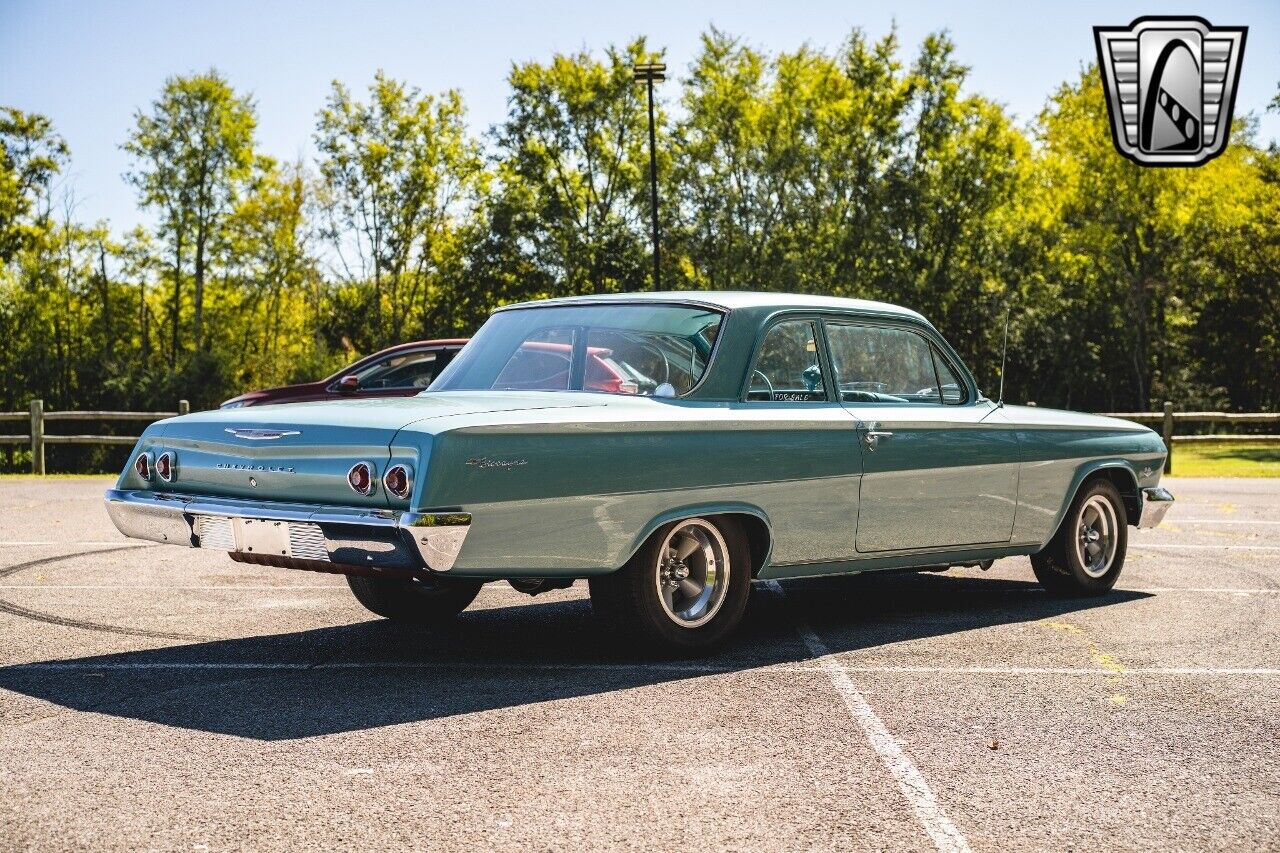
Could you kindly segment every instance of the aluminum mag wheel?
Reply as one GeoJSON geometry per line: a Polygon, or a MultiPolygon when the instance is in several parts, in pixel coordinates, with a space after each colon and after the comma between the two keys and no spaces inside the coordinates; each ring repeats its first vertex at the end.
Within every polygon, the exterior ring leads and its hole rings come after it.
{"type": "Polygon", "coordinates": [[[1054,536],[1041,551],[1030,556],[1036,577],[1048,592],[1059,595],[1102,595],[1113,587],[1123,567],[1126,555],[1128,518],[1123,497],[1114,482],[1105,476],[1096,475],[1080,487],[1054,536]]]}
{"type": "Polygon", "coordinates": [[[659,654],[697,654],[712,648],[729,636],[741,621],[746,608],[752,573],[752,554],[743,520],[733,515],[708,515],[675,520],[657,528],[618,571],[589,578],[592,608],[613,635],[643,651],[659,654]]]}
{"type": "Polygon", "coordinates": [[[732,568],[728,546],[718,528],[704,519],[696,518],[679,522],[667,535],[657,552],[654,570],[654,579],[663,610],[669,618],[682,627],[696,628],[712,621],[722,606],[728,591],[732,568]]]}
{"type": "Polygon", "coordinates": [[[1104,495],[1093,495],[1083,503],[1077,517],[1076,555],[1085,574],[1092,578],[1101,578],[1108,572],[1114,559],[1118,543],[1117,531],[1119,524],[1113,504],[1104,495]]]}

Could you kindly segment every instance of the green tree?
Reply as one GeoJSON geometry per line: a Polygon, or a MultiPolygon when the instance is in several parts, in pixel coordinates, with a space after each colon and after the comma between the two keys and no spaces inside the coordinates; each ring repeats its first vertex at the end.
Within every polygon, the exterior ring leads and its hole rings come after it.
{"type": "Polygon", "coordinates": [[[714,29],[707,34],[684,87],[685,118],[679,126],[675,170],[681,213],[680,247],[671,253],[689,285],[828,293],[888,299],[924,310],[956,337],[967,360],[987,363],[992,349],[984,325],[1003,298],[1004,285],[990,270],[1000,251],[1001,213],[1017,192],[1019,158],[1027,155],[1026,143],[999,106],[979,97],[960,95],[967,69],[952,60],[953,44],[943,36],[929,36],[909,70],[901,66],[895,33],[873,42],[856,29],[834,56],[806,48],[769,57],[714,29]]]}
{"type": "Polygon", "coordinates": [[[1171,268],[1181,245],[1180,198],[1190,170],[1142,168],[1125,160],[1113,149],[1097,68],[1090,68],[1074,83],[1064,84],[1052,98],[1036,125],[1037,146],[1027,193],[1021,198],[1022,218],[1036,244],[1029,249],[1030,273],[1022,282],[1033,334],[1019,346],[1026,374],[1055,399],[1074,406],[1133,409],[1151,404],[1154,378],[1168,372],[1171,342],[1167,332],[1172,285],[1171,268]]]}
{"type": "Polygon", "coordinates": [[[218,302],[217,327],[226,331],[220,345],[234,357],[233,377],[247,386],[306,380],[335,367],[321,350],[318,333],[324,290],[320,266],[314,250],[316,235],[311,212],[315,193],[314,180],[301,162],[281,168],[269,160],[260,161],[255,178],[231,217],[218,250],[232,286],[218,302]]]}
{"type": "Polygon", "coordinates": [[[191,252],[193,289],[192,336],[196,350],[204,348],[205,291],[210,246],[216,241],[253,171],[256,112],[250,97],[237,95],[227,80],[215,69],[204,73],[169,78],[148,112],[135,113],[135,127],[123,147],[135,160],[125,178],[137,189],[140,206],[158,211],[161,218],[160,231],[169,244],[172,258],[173,298],[169,314],[172,328],[171,364],[176,364],[179,348],[183,267],[188,244],[191,252]]]}
{"type": "MultiPolygon", "coordinates": [[[[498,193],[501,199],[497,206],[510,237],[559,293],[574,294],[640,290],[650,270],[646,235],[649,223],[647,106],[641,87],[633,81],[633,65],[662,58],[639,38],[623,48],[607,47],[602,61],[585,52],[554,56],[549,64],[531,62],[513,67],[508,79],[511,89],[507,119],[495,129],[498,193]]],[[[667,172],[665,129],[661,131],[659,172],[667,172]]],[[[659,108],[654,121],[663,129],[666,119],[659,108]]]]}
{"type": "Polygon", "coordinates": [[[479,144],[467,132],[462,97],[454,89],[434,97],[377,72],[366,102],[355,99],[345,87],[335,81],[328,101],[318,116],[314,140],[320,153],[321,201],[324,217],[322,231],[337,258],[340,277],[351,283],[373,283],[373,329],[365,329],[369,346],[381,346],[422,330],[420,321],[436,300],[447,299],[452,284],[447,270],[457,268],[461,234],[486,177],[479,144]]]}
{"type": "Polygon", "coordinates": [[[41,233],[50,227],[50,207],[48,196],[52,181],[68,160],[69,152],[65,141],[54,131],[48,117],[33,113],[25,113],[13,107],[0,107],[0,264],[9,263],[20,249],[31,244],[41,233]]]}

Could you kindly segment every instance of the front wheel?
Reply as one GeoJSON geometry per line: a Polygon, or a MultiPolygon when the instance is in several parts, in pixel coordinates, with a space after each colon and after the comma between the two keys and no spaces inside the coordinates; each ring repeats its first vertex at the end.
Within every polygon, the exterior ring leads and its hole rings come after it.
{"type": "Polygon", "coordinates": [[[1101,595],[1113,588],[1123,567],[1127,546],[1127,516],[1122,496],[1111,481],[1100,478],[1084,486],[1073,502],[1057,534],[1042,551],[1030,557],[1036,577],[1049,593],[1060,595],[1101,595]]]}
{"type": "Polygon", "coordinates": [[[688,518],[661,526],[619,572],[589,580],[592,608],[618,629],[659,652],[694,653],[711,648],[728,636],[740,623],[749,594],[751,565],[745,536],[738,522],[724,517],[688,518]]]}
{"type": "Polygon", "coordinates": [[[445,579],[432,577],[407,579],[372,577],[361,575],[347,575],[348,585],[359,602],[373,613],[397,621],[421,625],[433,625],[451,621],[477,597],[483,582],[457,579],[445,579]]]}

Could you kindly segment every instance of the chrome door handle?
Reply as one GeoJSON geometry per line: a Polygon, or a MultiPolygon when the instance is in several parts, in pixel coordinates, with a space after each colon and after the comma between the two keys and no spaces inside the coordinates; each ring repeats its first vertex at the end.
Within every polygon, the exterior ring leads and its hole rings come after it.
{"type": "Polygon", "coordinates": [[[877,448],[880,437],[890,437],[894,434],[890,431],[879,430],[877,422],[867,423],[863,438],[868,450],[873,452],[877,448]]]}

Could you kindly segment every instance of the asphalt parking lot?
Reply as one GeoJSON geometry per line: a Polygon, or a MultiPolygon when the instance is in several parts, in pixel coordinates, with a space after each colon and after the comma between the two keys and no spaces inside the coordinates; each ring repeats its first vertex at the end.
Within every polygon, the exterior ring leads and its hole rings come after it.
{"type": "Polygon", "coordinates": [[[225,555],[128,542],[112,529],[99,500],[109,480],[0,479],[0,847],[7,849],[142,849],[191,850],[362,847],[456,849],[1265,849],[1280,848],[1280,480],[1171,480],[1177,502],[1162,529],[1131,533],[1129,560],[1116,592],[1096,600],[1058,601],[1038,591],[1025,558],[999,561],[992,570],[797,581],[756,591],[744,631],[724,653],[696,661],[643,662],[611,643],[591,619],[583,585],[532,599],[494,583],[447,633],[402,629],[369,617],[338,577],[234,564],[225,555]]]}

